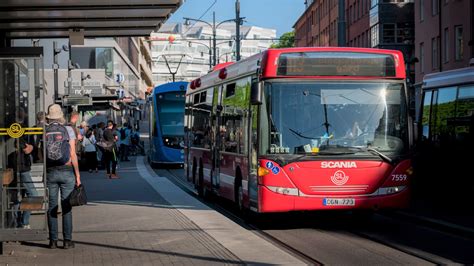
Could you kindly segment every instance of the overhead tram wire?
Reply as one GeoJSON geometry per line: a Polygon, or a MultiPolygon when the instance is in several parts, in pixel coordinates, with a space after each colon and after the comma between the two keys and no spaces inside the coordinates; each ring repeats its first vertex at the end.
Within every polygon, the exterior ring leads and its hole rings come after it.
{"type": "MultiPolygon", "coordinates": [[[[198,19],[202,19],[210,10],[217,2],[217,0],[214,0],[214,1],[206,10],[198,19]]],[[[191,25],[182,35],[184,35],[197,24],[197,21],[191,25]]]]}

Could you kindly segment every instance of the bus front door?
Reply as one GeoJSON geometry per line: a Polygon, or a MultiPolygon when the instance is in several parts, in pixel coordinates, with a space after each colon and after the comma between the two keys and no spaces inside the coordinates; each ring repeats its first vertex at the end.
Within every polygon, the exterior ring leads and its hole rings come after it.
{"type": "Polygon", "coordinates": [[[220,131],[222,120],[221,116],[222,108],[222,92],[223,86],[219,86],[214,88],[213,99],[213,111],[211,117],[211,127],[213,136],[215,141],[212,141],[212,162],[211,185],[213,191],[218,192],[220,185],[220,166],[221,156],[220,152],[221,142],[220,131]]]}

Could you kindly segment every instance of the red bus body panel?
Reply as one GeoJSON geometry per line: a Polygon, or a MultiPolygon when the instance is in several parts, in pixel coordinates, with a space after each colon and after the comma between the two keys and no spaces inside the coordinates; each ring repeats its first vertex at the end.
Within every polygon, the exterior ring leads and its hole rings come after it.
{"type": "Polygon", "coordinates": [[[303,210],[355,209],[404,208],[408,207],[409,195],[409,183],[411,172],[411,160],[405,160],[394,166],[384,162],[378,161],[346,160],[334,160],[310,161],[291,163],[283,167],[272,161],[266,160],[260,160],[260,166],[269,169],[270,173],[259,178],[259,212],[279,212],[303,210]],[[355,200],[355,206],[325,206],[322,201],[326,198],[351,198],[355,200]],[[400,192],[386,195],[380,195],[375,192],[382,187],[405,187],[400,192]],[[269,189],[271,187],[298,189],[298,195],[288,195],[275,192],[269,189]],[[279,172],[270,170],[275,167],[279,168],[279,172]],[[328,167],[322,167],[329,162],[333,163],[328,167]],[[344,165],[349,168],[336,167],[344,165]],[[339,175],[336,173],[344,173],[339,175]]]}

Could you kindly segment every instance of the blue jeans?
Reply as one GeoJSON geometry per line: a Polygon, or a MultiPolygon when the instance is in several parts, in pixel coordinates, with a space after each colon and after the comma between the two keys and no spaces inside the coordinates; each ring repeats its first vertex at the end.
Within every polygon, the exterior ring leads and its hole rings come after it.
{"type": "Polygon", "coordinates": [[[69,202],[69,197],[75,186],[75,178],[72,166],[62,166],[58,167],[47,168],[47,185],[49,192],[49,201],[48,218],[49,236],[50,240],[58,240],[58,224],[57,220],[58,202],[58,192],[61,191],[62,222],[63,230],[63,236],[64,240],[72,240],[72,231],[73,227],[72,220],[72,208],[69,202]]]}
{"type": "MultiPolygon", "coordinates": [[[[31,197],[38,196],[38,193],[35,187],[31,176],[31,171],[26,171],[28,172],[24,172],[20,173],[20,177],[21,181],[22,184],[25,189],[26,195],[27,197],[31,197]]],[[[29,225],[29,221],[31,212],[29,211],[24,211],[22,214],[20,225],[29,225]]]]}

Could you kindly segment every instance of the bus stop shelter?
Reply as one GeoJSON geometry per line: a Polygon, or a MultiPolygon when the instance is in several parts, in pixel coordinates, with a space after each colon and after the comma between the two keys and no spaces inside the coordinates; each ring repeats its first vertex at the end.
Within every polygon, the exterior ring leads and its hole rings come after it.
{"type": "Polygon", "coordinates": [[[5,0],[0,2],[0,190],[0,254],[3,250],[2,243],[6,241],[22,241],[47,239],[46,211],[48,207],[47,197],[45,164],[41,157],[44,152],[44,147],[35,147],[30,171],[33,181],[26,183],[21,179],[22,153],[25,141],[36,145],[44,134],[44,127],[36,118],[37,113],[45,110],[44,102],[43,53],[42,47],[11,47],[11,39],[69,38],[70,44],[80,44],[84,42],[84,38],[91,37],[149,36],[152,31],[158,30],[174,11],[182,5],[183,0],[85,0],[81,1],[71,0],[5,0]],[[24,211],[29,211],[32,215],[30,219],[31,228],[22,228],[18,221],[24,211]],[[25,192],[27,186],[34,188],[36,193],[32,196],[25,192]]]}

